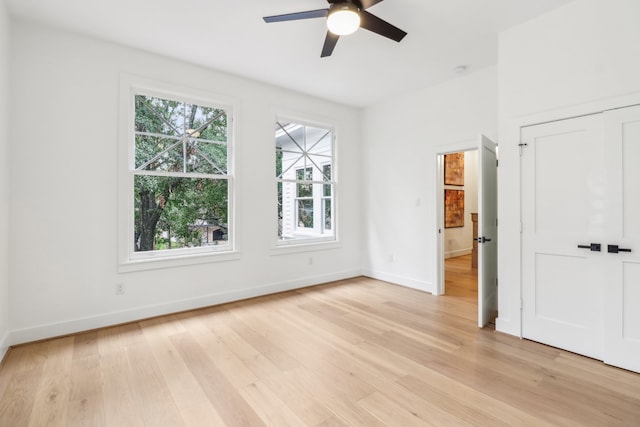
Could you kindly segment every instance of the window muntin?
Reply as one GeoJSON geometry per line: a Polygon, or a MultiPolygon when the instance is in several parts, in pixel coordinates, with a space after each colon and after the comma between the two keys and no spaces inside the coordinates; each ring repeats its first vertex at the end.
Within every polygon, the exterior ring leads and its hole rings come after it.
{"type": "Polygon", "coordinates": [[[275,125],[276,171],[278,210],[278,244],[299,243],[314,240],[335,240],[334,226],[332,213],[335,182],[332,175],[334,134],[331,129],[281,120],[277,120],[275,125]]]}
{"type": "Polygon", "coordinates": [[[133,201],[129,215],[131,239],[129,258],[133,260],[154,257],[167,257],[231,249],[229,212],[231,188],[231,175],[229,171],[229,113],[227,109],[202,102],[191,102],[171,96],[153,95],[140,91],[135,93],[133,114],[134,128],[129,190],[133,201]]]}

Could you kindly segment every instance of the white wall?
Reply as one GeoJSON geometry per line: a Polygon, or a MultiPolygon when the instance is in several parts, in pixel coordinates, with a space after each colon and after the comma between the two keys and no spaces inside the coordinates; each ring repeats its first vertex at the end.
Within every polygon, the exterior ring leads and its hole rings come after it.
{"type": "Polygon", "coordinates": [[[9,50],[10,24],[8,14],[5,8],[4,0],[0,0],[0,202],[0,333],[0,360],[4,357],[8,344],[9,318],[9,267],[8,260],[9,256],[8,249],[9,211],[8,205],[9,193],[9,162],[8,158],[9,142],[9,134],[8,130],[9,122],[9,60],[10,54],[9,50]]]}
{"type": "Polygon", "coordinates": [[[542,120],[550,120],[588,112],[589,107],[582,104],[604,105],[609,99],[640,92],[640,43],[640,0],[578,0],[563,7],[502,33],[500,37],[499,58],[500,147],[499,194],[500,241],[499,250],[499,316],[496,325],[499,331],[520,335],[520,309],[519,158],[519,129],[521,125],[542,120]]]}
{"type": "Polygon", "coordinates": [[[471,219],[471,213],[478,213],[478,150],[464,152],[465,159],[464,180],[464,186],[455,186],[445,185],[444,189],[464,190],[465,201],[464,208],[464,227],[446,228],[444,232],[444,257],[449,258],[469,254],[471,253],[473,245],[473,223],[471,219]]]}
{"type": "Polygon", "coordinates": [[[439,86],[415,91],[377,104],[366,109],[363,118],[363,152],[364,214],[363,218],[366,254],[363,263],[365,273],[370,276],[435,293],[437,273],[436,258],[437,238],[436,215],[436,174],[436,152],[441,146],[476,138],[480,132],[494,138],[497,133],[497,68],[491,67],[452,80],[439,86]]]}
{"type": "Polygon", "coordinates": [[[12,66],[12,111],[10,264],[12,343],[20,342],[256,295],[358,275],[361,267],[360,151],[359,126],[361,111],[252,81],[124,47],[22,22],[14,22],[12,36],[13,57],[12,66]],[[241,256],[240,260],[117,274],[117,202],[118,92],[120,72],[233,97],[238,100],[236,146],[239,167],[237,184],[239,241],[241,256]],[[274,123],[276,113],[281,111],[336,124],[338,166],[340,246],[332,249],[274,255],[272,249],[276,239],[274,123]],[[126,294],[115,296],[115,283],[124,282],[126,294]]]}

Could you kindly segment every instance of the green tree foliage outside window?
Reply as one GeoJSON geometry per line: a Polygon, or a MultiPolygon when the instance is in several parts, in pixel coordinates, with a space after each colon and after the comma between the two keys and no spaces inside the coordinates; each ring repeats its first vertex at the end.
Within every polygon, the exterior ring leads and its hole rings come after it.
{"type": "Polygon", "coordinates": [[[229,177],[228,172],[228,119],[226,110],[174,100],[142,95],[135,95],[135,163],[133,173],[134,189],[134,251],[139,252],[164,250],[225,244],[228,240],[229,177]]]}

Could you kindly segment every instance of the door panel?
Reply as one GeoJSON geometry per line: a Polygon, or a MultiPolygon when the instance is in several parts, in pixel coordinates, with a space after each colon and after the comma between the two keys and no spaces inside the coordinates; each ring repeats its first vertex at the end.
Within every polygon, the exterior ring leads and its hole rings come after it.
{"type": "Polygon", "coordinates": [[[522,157],[522,254],[523,336],[603,360],[609,364],[640,372],[640,169],[637,165],[640,158],[640,105],[605,112],[600,114],[523,128],[522,139],[527,144],[522,157]],[[601,243],[601,251],[590,251],[590,243],[601,243]],[[557,157],[573,159],[566,165],[557,157]],[[588,246],[577,250],[577,244],[588,246]]]}
{"type": "Polygon", "coordinates": [[[534,291],[535,295],[535,316],[540,319],[563,324],[571,327],[582,328],[588,328],[591,317],[592,308],[585,305],[578,305],[573,309],[567,311],[566,302],[571,301],[578,295],[584,292],[583,284],[588,282],[588,261],[586,257],[565,256],[542,254],[536,254],[534,291]]]}
{"type": "MultiPolygon", "coordinates": [[[[640,308],[638,303],[640,300],[640,263],[623,262],[622,305],[623,303],[622,318],[623,322],[622,327],[622,340],[629,342],[640,343],[640,308]]],[[[635,355],[637,359],[640,355],[635,355]]]]}
{"type": "Polygon", "coordinates": [[[484,327],[496,313],[498,308],[497,295],[497,250],[498,242],[497,219],[497,151],[496,144],[485,136],[481,134],[478,151],[479,157],[478,161],[480,169],[478,187],[478,235],[484,242],[478,241],[478,323],[479,327],[484,327]]]}
{"type": "Polygon", "coordinates": [[[535,224],[537,233],[551,233],[570,234],[581,233],[588,229],[590,217],[584,213],[589,212],[589,186],[583,184],[589,176],[591,165],[586,162],[577,161],[576,155],[584,150],[585,133],[589,129],[577,129],[571,132],[538,136],[535,140],[535,193],[536,201],[535,224]]]}
{"type": "Polygon", "coordinates": [[[595,115],[522,128],[522,141],[527,144],[522,154],[522,249],[523,337],[601,359],[603,351],[602,269],[595,268],[594,263],[604,254],[576,247],[592,243],[601,243],[605,233],[604,204],[605,176],[601,166],[603,149],[601,116],[595,115]]]}
{"type": "Polygon", "coordinates": [[[606,159],[610,189],[609,193],[610,203],[618,208],[613,214],[612,229],[607,244],[613,244],[632,252],[607,253],[606,308],[605,336],[606,348],[604,362],[640,373],[640,170],[638,163],[640,156],[640,107],[636,106],[604,112],[607,146],[607,155],[606,159]]]}
{"type": "Polygon", "coordinates": [[[624,201],[623,206],[624,210],[623,217],[623,231],[624,237],[636,237],[640,236],[640,200],[638,188],[640,185],[640,120],[630,117],[631,120],[618,124],[615,123],[615,117],[623,113],[632,115],[633,111],[621,111],[614,113],[607,113],[607,118],[610,126],[618,129],[622,126],[621,133],[611,130],[621,136],[623,169],[623,180],[622,184],[624,201]]]}

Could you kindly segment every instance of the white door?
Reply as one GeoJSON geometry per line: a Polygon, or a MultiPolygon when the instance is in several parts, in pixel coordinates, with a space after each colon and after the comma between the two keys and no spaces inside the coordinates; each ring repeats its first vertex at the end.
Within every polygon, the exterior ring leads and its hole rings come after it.
{"type": "Polygon", "coordinates": [[[497,247],[498,243],[497,224],[497,161],[496,144],[485,136],[481,134],[478,151],[479,176],[478,189],[478,263],[479,267],[478,274],[478,327],[484,327],[497,312],[497,247]]]}
{"type": "Polygon", "coordinates": [[[611,204],[617,208],[614,212],[615,217],[610,220],[613,228],[606,241],[606,275],[604,284],[606,296],[605,346],[606,350],[604,361],[609,364],[640,372],[640,165],[640,106],[621,109],[604,112],[607,147],[607,161],[608,181],[610,185],[609,195],[611,204]],[[614,247],[609,250],[609,245],[617,245],[618,253],[614,247]]]}
{"type": "Polygon", "coordinates": [[[602,134],[602,118],[599,114],[522,128],[521,142],[526,145],[521,147],[522,195],[522,331],[524,337],[602,360],[603,350],[603,270],[599,264],[605,255],[596,245],[604,246],[606,234],[606,185],[603,164],[604,146],[602,134]]]}

